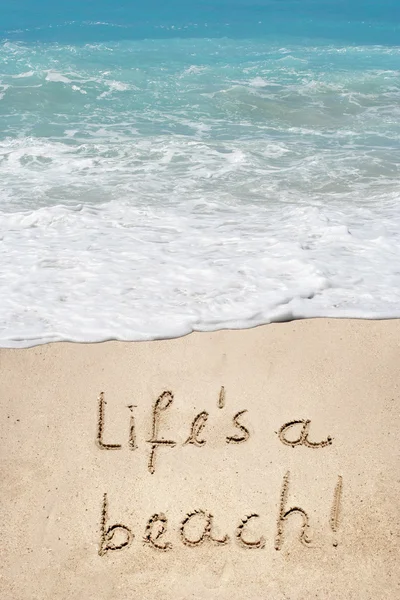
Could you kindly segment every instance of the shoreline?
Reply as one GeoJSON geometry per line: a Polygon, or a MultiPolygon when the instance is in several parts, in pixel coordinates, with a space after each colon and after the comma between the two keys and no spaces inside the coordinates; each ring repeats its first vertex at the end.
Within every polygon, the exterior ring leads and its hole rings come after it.
{"type": "Polygon", "coordinates": [[[137,344],[168,341],[178,340],[192,335],[213,334],[219,334],[223,332],[242,332],[272,326],[276,326],[301,322],[321,321],[336,322],[373,322],[400,321],[400,315],[392,317],[382,316],[365,317],[321,316],[318,315],[313,317],[298,317],[285,320],[281,320],[257,323],[253,325],[243,325],[243,327],[222,327],[215,329],[193,329],[185,333],[170,336],[158,337],[154,337],[147,339],[127,339],[111,337],[92,341],[87,341],[63,338],[57,339],[44,339],[42,342],[38,337],[34,340],[24,339],[13,339],[7,340],[11,345],[0,345],[0,351],[5,350],[25,350],[48,345],[61,344],[73,344],[83,346],[88,346],[111,343],[132,344],[137,344]],[[21,343],[27,345],[16,345],[21,343]]]}

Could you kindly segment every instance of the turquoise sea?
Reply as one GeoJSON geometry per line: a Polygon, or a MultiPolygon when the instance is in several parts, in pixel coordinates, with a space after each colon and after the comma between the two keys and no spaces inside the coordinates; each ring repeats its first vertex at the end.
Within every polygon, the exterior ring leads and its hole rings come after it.
{"type": "Polygon", "coordinates": [[[262,323],[317,316],[380,318],[400,317],[400,2],[396,1],[237,0],[149,2],[73,1],[63,4],[18,0],[0,7],[0,346],[25,346],[55,340],[97,341],[107,339],[138,340],[179,336],[191,331],[253,326],[262,323]]]}

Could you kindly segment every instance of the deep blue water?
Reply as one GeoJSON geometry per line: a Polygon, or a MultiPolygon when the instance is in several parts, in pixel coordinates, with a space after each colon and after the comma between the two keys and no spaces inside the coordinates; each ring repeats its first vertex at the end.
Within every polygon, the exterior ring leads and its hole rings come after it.
{"type": "Polygon", "coordinates": [[[72,0],[62,3],[40,0],[14,0],[9,3],[2,2],[0,9],[0,36],[8,39],[30,41],[36,40],[81,43],[96,41],[169,37],[239,37],[290,36],[314,39],[327,39],[356,44],[399,44],[400,3],[396,0],[233,0],[193,1],[171,0],[167,2],[156,0],[145,1],[127,0],[116,2],[109,0],[72,0]]]}

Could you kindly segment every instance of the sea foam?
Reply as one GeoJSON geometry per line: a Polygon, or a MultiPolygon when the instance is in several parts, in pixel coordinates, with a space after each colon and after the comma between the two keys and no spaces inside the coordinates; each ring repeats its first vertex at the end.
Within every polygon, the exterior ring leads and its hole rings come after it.
{"type": "Polygon", "coordinates": [[[4,43],[0,50],[4,66],[0,79],[0,346],[26,346],[55,340],[98,341],[109,339],[140,340],[179,336],[194,330],[249,327],[274,321],[323,316],[369,318],[400,317],[400,211],[399,206],[400,120],[399,47],[276,43],[260,39],[234,40],[226,39],[147,40],[81,44],[4,43]]]}

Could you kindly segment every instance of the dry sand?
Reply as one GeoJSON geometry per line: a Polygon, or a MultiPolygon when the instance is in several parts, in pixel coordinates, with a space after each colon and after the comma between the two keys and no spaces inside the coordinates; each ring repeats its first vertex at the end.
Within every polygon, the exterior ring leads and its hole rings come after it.
{"type": "Polygon", "coordinates": [[[252,330],[194,334],[181,339],[143,343],[108,343],[92,345],[57,343],[24,350],[0,350],[1,466],[1,515],[0,600],[85,600],[326,599],[400,599],[399,506],[399,431],[400,321],[352,321],[323,319],[270,325],[252,330]]]}

